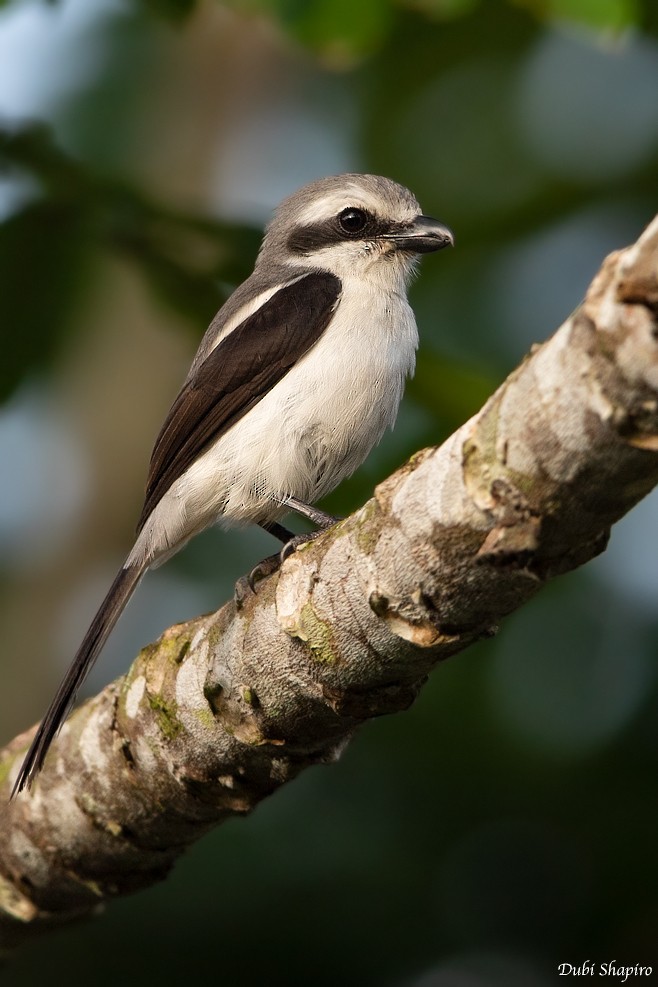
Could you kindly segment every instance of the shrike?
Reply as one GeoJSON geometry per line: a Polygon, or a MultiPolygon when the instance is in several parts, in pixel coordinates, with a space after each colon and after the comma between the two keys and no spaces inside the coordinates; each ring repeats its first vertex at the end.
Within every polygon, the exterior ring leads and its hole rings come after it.
{"type": "Polygon", "coordinates": [[[454,243],[450,230],[422,213],[414,195],[390,179],[370,175],[348,174],[312,182],[281,203],[266,231],[252,275],[228,299],[207,330],[181,390],[166,419],[154,446],[136,542],[106,595],[29,748],[14,787],[14,794],[32,783],[87,674],[143,574],[176,553],[192,537],[213,523],[255,522],[294,548],[297,542],[278,520],[293,510],[325,527],[335,519],[310,506],[355,471],[396,418],[406,377],[413,372],[418,338],[416,323],[405,293],[418,256],[454,243]]]}

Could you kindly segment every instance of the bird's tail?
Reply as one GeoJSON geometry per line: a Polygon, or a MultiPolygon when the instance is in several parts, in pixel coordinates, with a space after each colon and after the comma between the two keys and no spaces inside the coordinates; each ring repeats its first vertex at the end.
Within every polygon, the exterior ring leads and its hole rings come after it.
{"type": "Polygon", "coordinates": [[[147,566],[143,564],[121,568],[93,620],[46,713],[27,752],[12,791],[12,798],[25,787],[29,788],[41,769],[50,746],[66,718],[73,704],[78,690],[89,672],[117,621],[137,586],[147,566]]]}

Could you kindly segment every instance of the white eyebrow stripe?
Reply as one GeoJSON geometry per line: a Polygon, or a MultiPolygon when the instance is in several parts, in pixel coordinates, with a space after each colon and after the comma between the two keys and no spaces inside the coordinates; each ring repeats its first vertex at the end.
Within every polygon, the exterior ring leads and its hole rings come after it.
{"type": "Polygon", "coordinates": [[[301,225],[311,224],[334,217],[342,210],[350,206],[356,206],[375,211],[377,206],[382,204],[369,199],[357,185],[349,185],[333,192],[328,193],[320,199],[309,203],[307,207],[301,211],[296,218],[296,222],[301,225]]]}
{"type": "Polygon", "coordinates": [[[411,203],[393,202],[384,204],[384,210],[382,214],[382,199],[370,195],[357,185],[347,185],[340,189],[326,193],[323,197],[307,204],[305,208],[300,209],[295,218],[295,225],[304,226],[332,219],[344,209],[350,207],[362,208],[375,215],[385,218],[390,209],[392,215],[399,221],[412,220],[420,210],[411,203]]]}

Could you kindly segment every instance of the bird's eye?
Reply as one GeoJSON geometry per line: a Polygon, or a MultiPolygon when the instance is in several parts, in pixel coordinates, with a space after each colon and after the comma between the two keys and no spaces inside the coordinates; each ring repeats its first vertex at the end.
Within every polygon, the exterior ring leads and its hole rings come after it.
{"type": "Polygon", "coordinates": [[[339,225],[344,232],[350,234],[357,234],[363,231],[366,225],[367,219],[367,214],[361,209],[349,207],[343,210],[338,217],[339,225]]]}

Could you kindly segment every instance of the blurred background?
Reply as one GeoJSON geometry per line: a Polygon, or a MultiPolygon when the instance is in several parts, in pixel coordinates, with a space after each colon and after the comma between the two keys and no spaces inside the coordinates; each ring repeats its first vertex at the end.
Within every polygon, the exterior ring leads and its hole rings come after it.
{"type": "MultiPolygon", "coordinates": [[[[375,484],[419,448],[439,442],[476,409],[535,342],[546,338],[576,306],[605,254],[634,240],[656,211],[658,184],[658,5],[652,0],[154,0],[5,0],[0,6],[0,618],[3,640],[0,742],[38,720],[132,539],[153,440],[213,312],[251,269],[263,225],[281,197],[315,177],[350,170],[383,173],[411,187],[425,209],[455,230],[457,249],[426,259],[412,295],[422,338],[419,365],[396,426],[357,475],[324,503],[331,512],[348,513],[369,497],[375,484]]],[[[34,943],[3,971],[3,985],[178,983],[210,973],[226,985],[375,985],[385,987],[542,987],[556,983],[559,963],[658,964],[658,692],[655,679],[658,648],[658,498],[654,495],[615,528],[608,552],[585,569],[552,585],[490,640],[438,668],[411,712],[367,724],[337,766],[310,771],[245,819],[226,824],[189,851],[164,886],[112,904],[101,918],[34,943]]],[[[235,580],[275,547],[265,532],[207,533],[143,583],[87,685],[88,695],[125,670],[139,648],[177,621],[214,609],[230,596],[235,580]]]]}

